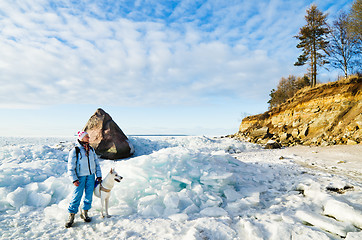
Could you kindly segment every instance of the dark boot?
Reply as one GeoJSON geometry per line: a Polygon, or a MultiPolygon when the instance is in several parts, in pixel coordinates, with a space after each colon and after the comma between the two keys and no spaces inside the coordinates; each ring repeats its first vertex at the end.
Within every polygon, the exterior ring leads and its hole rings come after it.
{"type": "Polygon", "coordinates": [[[81,218],[86,222],[91,222],[91,219],[88,215],[88,210],[82,210],[81,213],[81,218]]]}
{"type": "Polygon", "coordinates": [[[75,214],[74,213],[70,213],[68,220],[65,225],[66,228],[70,228],[74,222],[75,214]]]}

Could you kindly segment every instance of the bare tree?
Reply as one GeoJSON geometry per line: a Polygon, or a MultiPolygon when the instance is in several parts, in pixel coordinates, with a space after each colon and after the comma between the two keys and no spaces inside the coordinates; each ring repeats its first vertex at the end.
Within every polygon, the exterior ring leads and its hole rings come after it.
{"type": "Polygon", "coordinates": [[[361,41],[362,41],[362,0],[355,0],[352,6],[349,16],[349,25],[348,30],[349,34],[353,35],[361,41]]]}
{"type": "Polygon", "coordinates": [[[269,109],[276,107],[281,104],[285,102],[289,99],[293,97],[298,90],[310,85],[310,82],[307,76],[302,77],[298,77],[298,78],[292,75],[291,75],[286,78],[282,77],[279,82],[276,90],[272,89],[270,94],[268,95],[272,98],[268,101],[269,105],[269,109]]]}
{"type": "Polygon", "coordinates": [[[355,35],[348,34],[349,18],[347,14],[342,12],[337,19],[334,21],[332,26],[329,26],[329,30],[330,34],[329,43],[326,49],[326,52],[328,56],[329,63],[333,68],[337,68],[341,69],[344,73],[345,77],[352,73],[355,66],[359,66],[361,63],[359,56],[360,52],[359,48],[360,44],[359,39],[355,37],[355,35]]]}

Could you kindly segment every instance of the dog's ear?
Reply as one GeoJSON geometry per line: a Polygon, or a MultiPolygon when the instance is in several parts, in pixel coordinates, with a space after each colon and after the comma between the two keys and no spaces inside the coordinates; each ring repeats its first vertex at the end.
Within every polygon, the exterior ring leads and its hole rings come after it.
{"type": "Polygon", "coordinates": [[[114,168],[111,168],[110,173],[112,174],[114,170],[112,169],[114,168]]]}

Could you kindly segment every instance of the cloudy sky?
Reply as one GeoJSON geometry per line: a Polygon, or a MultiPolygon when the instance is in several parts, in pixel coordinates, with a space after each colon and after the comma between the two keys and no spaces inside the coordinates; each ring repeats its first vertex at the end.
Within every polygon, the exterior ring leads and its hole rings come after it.
{"type": "MultiPolygon", "coordinates": [[[[340,10],[349,10],[353,0],[322,0],[318,1],[300,0],[135,0],[1,0],[0,5],[0,136],[71,136],[85,125],[90,116],[100,107],[107,111],[126,134],[168,134],[223,135],[235,133],[243,117],[248,114],[258,114],[267,110],[270,90],[275,88],[281,78],[290,75],[302,76],[307,68],[292,66],[301,52],[296,47],[298,42],[294,37],[305,23],[305,11],[314,2],[332,21],[340,10]]],[[[321,81],[333,81],[339,73],[322,70],[319,76],[321,81]]]]}

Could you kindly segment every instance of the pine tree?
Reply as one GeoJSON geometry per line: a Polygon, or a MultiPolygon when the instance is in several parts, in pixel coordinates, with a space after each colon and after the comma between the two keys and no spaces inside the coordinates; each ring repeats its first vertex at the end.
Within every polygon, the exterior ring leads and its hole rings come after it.
{"type": "Polygon", "coordinates": [[[298,57],[298,61],[293,65],[298,66],[303,66],[309,59],[310,69],[311,83],[312,87],[316,85],[317,66],[322,66],[326,63],[325,59],[326,55],[323,54],[328,43],[326,39],[329,32],[326,22],[327,15],[318,10],[317,6],[313,4],[307,11],[307,15],[305,17],[307,24],[301,28],[299,34],[294,37],[300,40],[300,42],[296,48],[301,48],[304,52],[298,57]]]}

